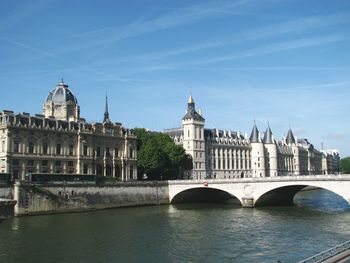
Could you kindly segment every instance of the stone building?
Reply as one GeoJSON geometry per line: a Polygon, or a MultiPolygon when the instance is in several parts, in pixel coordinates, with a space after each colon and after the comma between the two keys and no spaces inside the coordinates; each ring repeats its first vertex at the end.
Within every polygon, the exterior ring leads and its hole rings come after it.
{"type": "Polygon", "coordinates": [[[205,120],[200,111],[196,112],[194,99],[191,94],[189,99],[186,113],[182,120],[182,128],[168,129],[164,131],[174,139],[175,143],[183,145],[185,151],[193,157],[193,165],[192,178],[202,179],[207,178],[233,178],[256,177],[270,177],[288,175],[300,175],[323,174],[333,173],[337,166],[334,156],[326,155],[318,150],[306,139],[296,139],[290,128],[286,137],[281,140],[276,140],[269,126],[264,133],[260,133],[255,123],[250,136],[236,131],[231,131],[205,128],[205,120]],[[325,157],[331,159],[324,164],[325,157]]]}
{"type": "Polygon", "coordinates": [[[112,123],[109,117],[107,97],[106,97],[104,118],[102,123],[89,123],[80,117],[80,109],[77,99],[67,85],[62,80],[47,96],[43,109],[43,114],[30,115],[29,113],[17,113],[5,110],[0,113],[0,173],[11,173],[14,178],[23,178],[28,173],[94,174],[119,178],[124,181],[137,178],[137,151],[136,138],[129,129],[122,127],[121,123],[112,123]]]}
{"type": "Polygon", "coordinates": [[[340,162],[340,158],[339,153],[337,149],[323,149],[321,151],[323,155],[322,164],[323,174],[336,174],[340,172],[340,166],[339,168],[340,162]]]}

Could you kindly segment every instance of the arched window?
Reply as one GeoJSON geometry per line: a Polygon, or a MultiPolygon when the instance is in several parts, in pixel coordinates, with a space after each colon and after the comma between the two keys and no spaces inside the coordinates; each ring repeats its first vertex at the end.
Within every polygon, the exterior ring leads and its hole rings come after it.
{"type": "Polygon", "coordinates": [[[121,168],[117,163],[115,166],[115,176],[116,178],[120,178],[121,176],[121,168]]]}
{"type": "Polygon", "coordinates": [[[28,153],[32,153],[30,154],[34,153],[34,143],[33,142],[29,142],[28,147],[28,153]]]}
{"type": "Polygon", "coordinates": [[[48,144],[49,143],[45,142],[43,144],[43,154],[48,154],[48,144]]]}
{"type": "Polygon", "coordinates": [[[130,179],[134,179],[133,175],[134,173],[134,167],[132,164],[130,167],[130,172],[129,170],[130,174],[130,179]]]}
{"type": "Polygon", "coordinates": [[[118,151],[118,147],[115,147],[115,157],[118,157],[119,152],[118,151]]]}
{"type": "Polygon", "coordinates": [[[59,155],[61,154],[61,145],[62,144],[58,143],[56,145],[56,154],[59,155]]]}
{"type": "Polygon", "coordinates": [[[15,153],[19,153],[19,142],[17,141],[14,142],[14,147],[13,152],[15,153]]]}
{"type": "Polygon", "coordinates": [[[102,175],[103,174],[102,171],[102,166],[99,164],[97,164],[96,167],[96,174],[98,175],[102,175]]]}
{"type": "Polygon", "coordinates": [[[111,165],[107,164],[106,167],[106,176],[112,176],[112,170],[111,165]]]}

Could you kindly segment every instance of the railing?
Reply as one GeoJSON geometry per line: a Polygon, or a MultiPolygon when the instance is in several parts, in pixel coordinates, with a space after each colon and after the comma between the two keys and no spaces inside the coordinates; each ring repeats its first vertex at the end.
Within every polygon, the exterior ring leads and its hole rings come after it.
{"type": "Polygon", "coordinates": [[[200,179],[178,180],[171,180],[168,182],[173,184],[180,183],[196,183],[200,182],[219,183],[226,183],[255,182],[286,182],[291,181],[289,182],[298,181],[313,181],[317,180],[322,181],[346,181],[350,180],[350,174],[339,174],[337,175],[309,175],[287,176],[266,177],[256,178],[238,178],[216,179],[209,178],[205,179],[200,179]]]}
{"type": "Polygon", "coordinates": [[[350,249],[350,240],[324,251],[308,258],[303,260],[297,263],[315,263],[324,262],[327,260],[337,256],[346,251],[350,249]]]}

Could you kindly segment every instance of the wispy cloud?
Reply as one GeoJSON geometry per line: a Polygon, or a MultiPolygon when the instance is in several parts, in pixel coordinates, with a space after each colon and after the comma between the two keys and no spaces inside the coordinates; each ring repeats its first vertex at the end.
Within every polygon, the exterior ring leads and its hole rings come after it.
{"type": "Polygon", "coordinates": [[[203,43],[175,49],[152,52],[144,54],[138,54],[134,56],[120,57],[106,60],[103,62],[114,62],[119,63],[146,60],[155,60],[162,59],[167,57],[180,55],[202,51],[207,49],[216,48],[237,44],[260,39],[277,37],[294,33],[306,32],[313,29],[329,27],[350,22],[350,12],[345,12],[328,15],[306,17],[304,18],[300,18],[289,21],[276,23],[271,25],[249,30],[243,33],[237,35],[219,39],[213,39],[203,43]]]}
{"type": "MultiPolygon", "coordinates": [[[[84,44],[79,46],[82,48],[90,48],[92,47],[102,49],[106,48],[122,40],[150,33],[163,30],[195,23],[201,20],[220,15],[227,15],[242,14],[242,12],[249,10],[255,10],[261,6],[254,1],[250,0],[237,0],[235,1],[217,1],[209,3],[199,4],[175,10],[150,20],[138,20],[129,24],[103,28],[96,30],[81,33],[70,36],[73,38],[84,40],[84,44]],[[232,11],[231,13],[227,13],[228,9],[232,11]]],[[[79,47],[76,46],[74,47],[67,47],[65,51],[72,51],[79,47]]]]}
{"type": "Polygon", "coordinates": [[[315,46],[317,46],[329,43],[342,41],[349,37],[347,34],[338,33],[340,34],[335,34],[323,36],[299,39],[295,40],[287,41],[276,43],[262,47],[257,48],[244,51],[238,53],[230,54],[223,56],[206,59],[189,61],[184,64],[190,65],[203,64],[207,64],[220,62],[234,60],[242,58],[253,57],[284,51],[315,46]]]}
{"type": "Polygon", "coordinates": [[[239,38],[243,37],[245,39],[257,39],[276,36],[281,35],[300,32],[323,27],[328,27],[341,24],[348,23],[350,22],[350,12],[341,12],[343,13],[338,13],[327,15],[314,16],[299,18],[280,23],[274,24],[260,28],[254,29],[244,33],[239,38]]]}
{"type": "Polygon", "coordinates": [[[95,73],[111,80],[113,80],[123,82],[128,82],[141,81],[143,80],[136,79],[118,78],[117,76],[103,72],[94,68],[74,62],[74,61],[70,60],[46,51],[26,44],[10,39],[2,37],[0,37],[0,40],[2,40],[9,43],[26,49],[42,55],[45,57],[52,58],[61,62],[63,62],[72,66],[74,66],[83,70],[95,73]]]}
{"type": "MultiPolygon", "coordinates": [[[[23,20],[27,18],[29,18],[54,3],[60,1],[58,0],[36,0],[38,1],[34,1],[22,2],[24,3],[18,5],[13,11],[8,13],[7,15],[3,15],[0,19],[0,32],[4,31],[16,25],[23,20]]],[[[18,4],[19,2],[15,3],[18,4]]]]}
{"type": "Polygon", "coordinates": [[[304,38],[280,42],[252,49],[244,50],[239,52],[223,55],[225,56],[217,56],[209,58],[189,60],[176,63],[168,64],[153,65],[141,68],[139,70],[147,71],[176,69],[180,69],[189,68],[198,65],[204,65],[223,62],[227,61],[231,61],[244,58],[254,57],[271,54],[279,52],[311,47],[318,46],[330,43],[343,41],[349,38],[348,34],[339,33],[335,34],[323,36],[304,38]]]}
{"type": "Polygon", "coordinates": [[[325,138],[323,139],[332,140],[338,140],[342,141],[342,140],[346,139],[347,135],[346,133],[339,132],[337,133],[329,133],[323,137],[325,138]]]}

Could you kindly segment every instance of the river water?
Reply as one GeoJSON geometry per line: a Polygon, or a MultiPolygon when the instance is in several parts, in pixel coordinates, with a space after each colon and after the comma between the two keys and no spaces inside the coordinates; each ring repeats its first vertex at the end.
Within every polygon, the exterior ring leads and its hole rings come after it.
{"type": "Polygon", "coordinates": [[[113,209],[90,212],[36,216],[8,219],[0,223],[0,262],[63,262],[67,263],[128,262],[278,262],[296,262],[321,251],[350,239],[350,207],[343,199],[325,190],[304,191],[296,196],[294,206],[281,207],[243,208],[229,204],[183,204],[113,209]]]}

